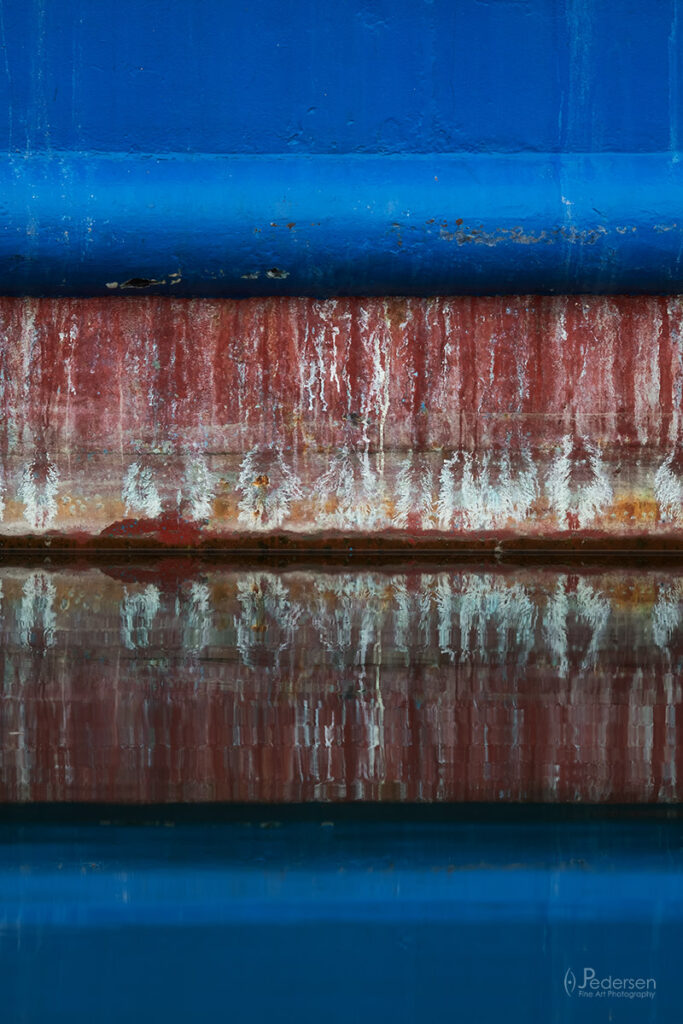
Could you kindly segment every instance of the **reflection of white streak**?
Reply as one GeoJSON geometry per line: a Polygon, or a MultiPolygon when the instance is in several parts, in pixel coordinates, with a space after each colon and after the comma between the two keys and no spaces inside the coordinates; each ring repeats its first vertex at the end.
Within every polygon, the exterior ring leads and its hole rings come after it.
{"type": "Polygon", "coordinates": [[[591,640],[586,652],[581,668],[583,670],[594,665],[600,650],[604,645],[605,635],[610,616],[610,604],[606,597],[598,592],[587,580],[580,578],[576,590],[576,597],[578,613],[591,629],[591,640]]]}
{"type": "Polygon", "coordinates": [[[470,638],[476,628],[477,640],[477,646],[483,653],[486,662],[485,627],[486,618],[484,610],[486,599],[486,595],[492,584],[491,576],[481,577],[468,573],[464,573],[462,579],[462,595],[460,603],[460,652],[462,661],[471,657],[470,638]]]}
{"type": "Polygon", "coordinates": [[[191,585],[187,616],[187,625],[184,641],[188,648],[197,651],[202,649],[209,645],[211,627],[211,607],[209,587],[205,584],[195,582],[191,585]]]}
{"type": "Polygon", "coordinates": [[[409,662],[407,639],[410,634],[411,614],[411,602],[406,583],[406,576],[392,576],[389,582],[390,592],[396,607],[393,616],[393,629],[394,645],[404,656],[406,666],[409,662]]]}
{"type": "Polygon", "coordinates": [[[680,624],[681,614],[681,598],[683,587],[682,583],[671,585],[660,585],[657,600],[652,613],[652,632],[654,643],[666,653],[673,634],[680,624]]]}
{"type": "Polygon", "coordinates": [[[148,584],[143,591],[137,591],[130,593],[124,586],[124,595],[121,605],[121,635],[124,646],[130,650],[147,647],[150,643],[150,632],[160,607],[160,592],[154,584],[148,584]]]}
{"type": "Polygon", "coordinates": [[[367,772],[361,772],[369,781],[381,781],[385,776],[385,764],[384,705],[381,694],[381,689],[377,686],[373,699],[361,701],[360,708],[367,748],[367,772]]]}
{"type": "Polygon", "coordinates": [[[568,600],[565,587],[566,580],[563,576],[557,582],[553,593],[547,604],[543,622],[543,634],[549,649],[557,663],[560,676],[565,677],[568,671],[568,649],[567,630],[568,600]]]}
{"type": "Polygon", "coordinates": [[[322,643],[332,654],[336,665],[343,666],[347,657],[356,651],[353,662],[364,667],[369,647],[381,633],[382,627],[388,612],[388,603],[385,598],[385,585],[381,579],[369,572],[350,576],[333,577],[328,580],[321,580],[317,587],[319,597],[313,621],[322,643]],[[358,644],[353,642],[355,618],[358,631],[358,644]]]}
{"type": "Polygon", "coordinates": [[[672,451],[664,461],[655,474],[654,491],[660,514],[662,520],[676,522],[680,519],[683,500],[683,485],[679,479],[673,472],[671,468],[675,453],[672,451]]]}
{"type": "Polygon", "coordinates": [[[197,454],[192,459],[188,459],[185,470],[185,489],[189,505],[188,512],[189,518],[196,520],[206,520],[211,516],[213,500],[215,495],[217,482],[214,474],[210,471],[206,457],[202,454],[197,454]]]}
{"type": "Polygon", "coordinates": [[[45,529],[50,526],[57,514],[58,509],[56,499],[58,488],[58,475],[56,467],[49,457],[45,456],[44,462],[36,459],[24,468],[21,481],[18,490],[18,495],[24,506],[24,517],[32,527],[39,529],[45,529]]]}
{"type": "Polygon", "coordinates": [[[516,583],[510,584],[505,580],[488,574],[481,576],[465,573],[462,578],[462,589],[459,602],[460,646],[461,660],[468,660],[474,653],[482,663],[488,663],[494,649],[488,638],[489,626],[495,626],[497,637],[497,657],[500,664],[504,665],[511,650],[515,652],[517,668],[525,664],[534,645],[536,617],[536,610],[523,585],[516,583]]]}
{"type": "Polygon", "coordinates": [[[19,635],[22,646],[36,650],[44,651],[55,644],[56,615],[53,607],[56,594],[56,588],[46,573],[34,572],[29,575],[22,588],[22,600],[18,615],[19,635]]]}
{"type": "Polygon", "coordinates": [[[122,492],[122,497],[127,513],[142,512],[147,518],[156,519],[161,515],[162,505],[158,491],[150,467],[142,467],[135,461],[128,469],[125,476],[122,492]]]}
{"type": "Polygon", "coordinates": [[[534,645],[537,610],[523,585],[517,583],[509,584],[503,582],[499,593],[496,611],[498,640],[498,653],[501,664],[505,664],[511,651],[516,653],[517,668],[524,666],[534,645]]]}
{"type": "Polygon", "coordinates": [[[280,630],[281,636],[273,636],[272,628],[268,637],[268,648],[274,650],[278,665],[281,652],[294,648],[294,639],[303,610],[299,604],[291,600],[281,578],[275,573],[261,573],[246,573],[237,583],[237,595],[241,608],[241,615],[235,617],[236,643],[245,665],[250,667],[253,663],[252,655],[255,649],[262,648],[268,631],[268,619],[280,630]]]}
{"type": "Polygon", "coordinates": [[[440,573],[437,578],[435,594],[438,620],[438,640],[440,651],[449,656],[451,661],[455,661],[455,653],[452,648],[452,630],[454,614],[454,596],[452,582],[446,573],[440,573]]]}
{"type": "Polygon", "coordinates": [[[570,610],[573,605],[577,617],[589,627],[591,635],[581,667],[582,672],[594,666],[600,651],[604,646],[605,636],[611,612],[610,604],[607,598],[598,592],[593,585],[583,578],[578,581],[575,594],[570,597],[566,591],[566,576],[558,580],[553,596],[547,603],[543,621],[543,634],[546,642],[558,664],[558,671],[563,678],[568,673],[568,650],[567,627],[570,610]]]}

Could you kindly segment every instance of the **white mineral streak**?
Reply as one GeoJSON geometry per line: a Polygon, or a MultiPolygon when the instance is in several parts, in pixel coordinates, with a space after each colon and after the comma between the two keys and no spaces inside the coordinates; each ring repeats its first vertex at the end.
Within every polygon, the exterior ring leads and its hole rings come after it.
{"type": "Polygon", "coordinates": [[[251,449],[243,458],[236,487],[242,496],[238,504],[238,521],[255,530],[265,530],[282,526],[289,516],[292,502],[303,497],[302,483],[299,477],[288,465],[281,452],[276,450],[274,456],[269,449],[264,450],[257,447],[251,449]]]}
{"type": "MultiPolygon", "coordinates": [[[[313,521],[316,529],[363,530],[382,529],[393,525],[388,509],[390,496],[385,474],[385,427],[390,405],[390,384],[391,354],[390,333],[377,326],[371,328],[368,310],[361,309],[365,355],[372,365],[367,388],[360,394],[360,410],[358,421],[363,431],[361,442],[358,446],[343,445],[329,455],[328,464],[306,495],[312,502],[314,510],[313,521]]],[[[341,390],[341,385],[337,363],[337,344],[338,328],[327,325],[313,333],[314,354],[301,378],[301,388],[306,397],[302,403],[310,411],[327,411],[325,381],[341,390]],[[328,339],[331,335],[332,341],[331,354],[328,339]],[[328,368],[325,362],[326,358],[331,360],[328,368]]],[[[405,480],[404,505],[412,507],[414,499],[408,492],[414,485],[412,478],[405,480]]],[[[343,373],[350,416],[353,412],[348,374],[343,373]]]]}
{"type": "Polygon", "coordinates": [[[18,489],[18,496],[24,507],[24,519],[35,529],[48,529],[53,523],[58,511],[57,499],[58,483],[58,473],[55,465],[47,455],[44,460],[36,458],[29,464],[24,467],[18,489]]]}
{"type": "Polygon", "coordinates": [[[413,456],[411,452],[402,461],[396,479],[396,493],[395,510],[392,519],[392,524],[397,527],[405,527],[412,509],[415,496],[413,461],[413,456]]]}
{"type": "Polygon", "coordinates": [[[568,527],[567,517],[571,510],[571,496],[569,482],[571,470],[570,456],[573,448],[573,442],[570,435],[565,435],[558,453],[553,460],[546,476],[546,494],[551,508],[555,513],[559,523],[564,527],[568,527]]]}
{"type": "Polygon", "coordinates": [[[56,588],[49,576],[43,572],[32,572],[26,580],[22,588],[22,598],[18,613],[18,625],[19,639],[22,647],[44,652],[55,644],[56,617],[54,606],[56,595],[56,588]]]}
{"type": "Polygon", "coordinates": [[[154,584],[148,584],[144,589],[131,592],[124,585],[124,594],[121,604],[120,614],[122,642],[127,649],[134,650],[148,647],[150,643],[150,633],[153,627],[155,619],[160,609],[160,591],[154,584]]]}
{"type": "Polygon", "coordinates": [[[157,519],[162,513],[162,502],[150,467],[134,462],[129,467],[125,476],[122,491],[122,498],[127,514],[142,514],[146,518],[157,519]]]}
{"type": "Polygon", "coordinates": [[[562,528],[572,528],[572,517],[575,516],[579,527],[584,528],[590,525],[612,503],[613,491],[599,449],[593,442],[584,439],[583,445],[588,455],[589,480],[573,489],[571,485],[571,476],[579,464],[574,452],[575,444],[571,435],[567,434],[563,437],[560,448],[552,461],[546,476],[545,487],[549,504],[562,528]]]}
{"type": "Polygon", "coordinates": [[[444,461],[439,477],[439,491],[436,506],[436,518],[441,529],[449,530],[460,520],[466,529],[490,529],[525,520],[538,494],[537,471],[529,450],[524,446],[520,454],[522,465],[520,469],[513,470],[508,450],[496,455],[486,450],[480,455],[467,451],[458,451],[444,461]]]}
{"type": "MultiPolygon", "coordinates": [[[[311,329],[307,321],[305,329],[304,343],[307,350],[309,341],[312,335],[314,357],[305,369],[302,361],[301,371],[303,386],[308,396],[308,411],[314,411],[316,401],[320,402],[323,411],[327,412],[328,408],[325,389],[328,378],[325,364],[327,323],[311,329]]],[[[329,311],[321,311],[323,322],[329,318],[329,311]]],[[[336,376],[336,365],[330,373],[331,378],[336,376]]]]}
{"type": "Polygon", "coordinates": [[[655,474],[654,491],[661,519],[665,522],[680,522],[683,509],[683,483],[677,475],[672,471],[672,464],[676,451],[671,451],[655,474]]]}
{"type": "Polygon", "coordinates": [[[683,410],[683,332],[681,328],[681,318],[683,314],[683,304],[679,298],[670,298],[670,315],[672,358],[672,404],[673,412],[669,428],[669,438],[672,444],[680,442],[683,432],[683,424],[681,420],[681,410],[683,410]]]}
{"type": "MultiPolygon", "coordinates": [[[[637,333],[637,348],[634,359],[634,377],[633,386],[635,425],[639,443],[645,447],[659,429],[661,418],[660,342],[662,327],[662,319],[659,311],[656,307],[649,315],[644,329],[639,329],[637,333]]],[[[616,409],[618,400],[613,388],[610,398],[611,407],[616,409]]],[[[615,346],[615,358],[619,358],[618,342],[615,346]]]]}
{"type": "Polygon", "coordinates": [[[522,522],[527,518],[531,506],[538,496],[537,472],[530,453],[524,446],[521,451],[522,468],[517,471],[512,470],[509,452],[506,448],[501,455],[498,468],[499,482],[495,498],[490,502],[491,512],[496,522],[504,523],[513,521],[522,522]]]}
{"type": "Polygon", "coordinates": [[[406,528],[410,513],[419,515],[419,524],[422,529],[432,529],[434,525],[434,490],[433,473],[428,465],[414,467],[416,458],[412,452],[402,459],[396,478],[394,512],[391,520],[393,527],[406,528]]]}
{"type": "Polygon", "coordinates": [[[217,476],[210,470],[206,456],[202,453],[197,453],[186,459],[185,468],[183,494],[187,502],[186,514],[189,519],[200,521],[210,519],[217,486],[217,476]]]}
{"type": "Polygon", "coordinates": [[[461,453],[458,451],[445,461],[442,466],[439,478],[439,489],[436,509],[438,524],[441,529],[446,530],[451,528],[457,507],[457,491],[455,480],[454,468],[461,459],[461,453]]]}
{"type": "Polygon", "coordinates": [[[312,497],[317,511],[315,521],[321,528],[344,529],[366,529],[386,527],[391,524],[386,509],[386,487],[381,473],[376,468],[379,459],[365,451],[361,452],[353,451],[344,445],[339,452],[331,457],[327,468],[312,488],[312,497]]]}
{"type": "Polygon", "coordinates": [[[36,375],[33,363],[34,351],[37,344],[37,336],[35,328],[35,322],[37,311],[37,300],[27,297],[23,302],[23,307],[21,321],[20,345],[22,361],[23,402],[28,405],[31,389],[35,384],[36,375]]]}
{"type": "Polygon", "coordinates": [[[4,501],[5,489],[5,483],[4,476],[1,469],[0,472],[0,522],[4,515],[5,505],[4,501]]]}
{"type": "Polygon", "coordinates": [[[63,359],[66,372],[65,430],[64,439],[68,463],[68,473],[71,474],[71,446],[72,430],[71,415],[72,405],[71,400],[76,397],[76,391],[73,381],[73,369],[75,344],[79,333],[78,327],[74,322],[68,332],[59,331],[60,344],[65,348],[63,359]]]}
{"type": "Polygon", "coordinates": [[[261,486],[254,482],[263,474],[257,467],[258,448],[252,448],[244,457],[240,465],[240,471],[236,487],[243,494],[238,506],[238,520],[252,527],[258,526],[265,510],[265,500],[263,496],[261,486]]]}
{"type": "Polygon", "coordinates": [[[391,346],[391,335],[389,329],[382,331],[378,325],[371,332],[368,327],[369,319],[367,311],[362,308],[360,316],[364,337],[368,337],[372,356],[372,374],[368,391],[364,401],[364,438],[367,456],[370,441],[367,431],[368,425],[371,419],[376,421],[378,429],[379,473],[383,477],[384,469],[385,439],[385,426],[390,404],[391,346]]]}

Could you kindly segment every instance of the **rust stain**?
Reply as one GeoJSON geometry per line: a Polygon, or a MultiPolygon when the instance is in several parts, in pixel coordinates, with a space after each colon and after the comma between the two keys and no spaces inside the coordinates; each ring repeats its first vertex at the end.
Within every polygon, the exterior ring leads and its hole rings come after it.
{"type": "Polygon", "coordinates": [[[683,368],[677,339],[683,334],[683,301],[677,297],[477,297],[473,298],[202,301],[149,297],[97,299],[0,299],[0,546],[65,546],[332,547],[524,550],[673,549],[683,540],[683,438],[680,402],[683,368]]]}

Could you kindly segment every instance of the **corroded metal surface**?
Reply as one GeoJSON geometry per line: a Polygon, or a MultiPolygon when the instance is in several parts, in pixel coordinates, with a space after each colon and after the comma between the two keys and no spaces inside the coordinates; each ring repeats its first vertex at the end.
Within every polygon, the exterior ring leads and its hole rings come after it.
{"type": "Polygon", "coordinates": [[[677,544],[683,536],[683,465],[681,403],[683,384],[683,302],[677,298],[514,298],[479,299],[174,301],[159,299],[63,300],[0,299],[0,386],[2,478],[0,535],[5,546],[42,538],[57,544],[229,545],[275,543],[280,536],[303,545],[349,537],[349,543],[486,545],[677,544]]]}
{"type": "Polygon", "coordinates": [[[0,797],[3,801],[247,801],[354,800],[676,802],[683,798],[683,690],[683,570],[470,567],[342,570],[194,567],[177,560],[144,566],[2,568],[2,669],[0,797]]]}

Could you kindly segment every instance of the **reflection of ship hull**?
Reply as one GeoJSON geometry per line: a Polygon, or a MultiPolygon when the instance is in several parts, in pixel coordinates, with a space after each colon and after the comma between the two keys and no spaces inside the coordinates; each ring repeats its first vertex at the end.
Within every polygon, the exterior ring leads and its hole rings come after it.
{"type": "Polygon", "coordinates": [[[117,801],[500,800],[671,802],[681,800],[683,703],[680,666],[683,655],[683,570],[456,567],[451,569],[281,570],[187,566],[177,561],[136,568],[2,568],[3,748],[0,791],[4,801],[51,800],[117,801]]]}
{"type": "Polygon", "coordinates": [[[335,537],[341,545],[426,543],[493,547],[501,541],[520,545],[672,545],[683,539],[683,458],[681,421],[683,305],[678,297],[521,297],[497,298],[382,299],[203,301],[147,299],[0,299],[0,544],[15,544],[46,537],[63,544],[202,546],[276,545],[278,536],[316,547],[335,537]]]}
{"type": "Polygon", "coordinates": [[[129,1018],[151,1021],[223,1020],[248,1021],[390,1021],[401,1024],[452,1019],[485,1024],[598,1020],[677,1022],[680,1018],[680,937],[683,924],[683,876],[680,870],[683,830],[680,821],[504,824],[481,820],[475,825],[341,820],[329,806],[315,823],[291,821],[285,809],[261,808],[232,825],[182,826],[170,810],[164,822],[174,828],[77,827],[0,826],[0,897],[3,907],[0,955],[5,1020],[39,1022],[58,1020],[115,1024],[129,1018]],[[580,994],[585,968],[604,978],[642,978],[637,1000],[621,998],[629,982],[590,1004],[580,994]]]}

